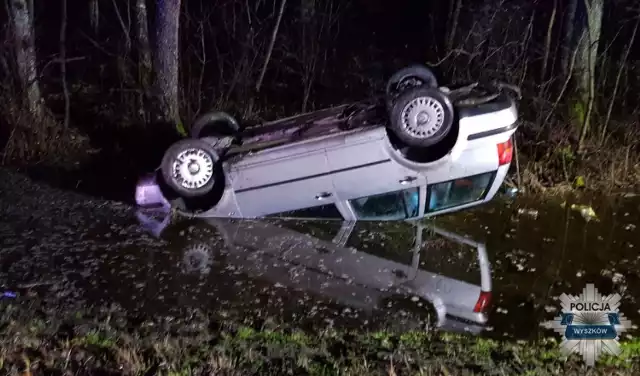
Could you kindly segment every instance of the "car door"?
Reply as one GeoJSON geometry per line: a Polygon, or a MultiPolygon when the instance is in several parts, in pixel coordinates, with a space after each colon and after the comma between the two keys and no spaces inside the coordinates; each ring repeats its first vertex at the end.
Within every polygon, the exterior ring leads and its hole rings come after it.
{"type": "Polygon", "coordinates": [[[425,186],[418,186],[405,189],[373,195],[354,198],[346,201],[347,206],[356,220],[373,221],[390,221],[407,220],[417,218],[421,216],[424,210],[424,199],[426,190],[425,186]]]}
{"type": "Polygon", "coordinates": [[[340,206],[345,214],[345,218],[352,220],[367,221],[397,221],[414,219],[422,217],[425,209],[427,193],[426,184],[420,185],[408,184],[408,188],[395,190],[366,196],[359,196],[353,195],[349,198],[340,202],[340,206]]]}
{"type": "Polygon", "coordinates": [[[231,167],[229,175],[233,185],[237,203],[242,217],[253,218],[289,211],[327,205],[332,205],[335,201],[335,193],[332,179],[329,173],[325,150],[321,148],[300,151],[284,150],[280,152],[268,152],[268,161],[258,155],[247,159],[231,167]]]}
{"type": "Polygon", "coordinates": [[[327,157],[329,168],[332,172],[333,181],[335,188],[336,194],[340,200],[349,200],[421,186],[426,183],[425,177],[399,164],[390,158],[384,147],[385,133],[379,134],[373,131],[366,134],[356,134],[345,137],[344,146],[327,149],[327,157]]]}

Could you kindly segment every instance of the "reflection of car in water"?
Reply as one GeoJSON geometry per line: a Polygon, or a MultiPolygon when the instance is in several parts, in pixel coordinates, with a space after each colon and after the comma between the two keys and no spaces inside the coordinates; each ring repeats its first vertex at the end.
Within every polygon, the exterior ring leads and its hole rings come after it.
{"type": "MultiPolygon", "coordinates": [[[[346,245],[353,238],[354,222],[341,222],[342,226],[329,234],[333,238],[327,241],[291,228],[286,221],[275,222],[239,220],[209,219],[206,223],[213,227],[224,243],[223,250],[218,251],[211,233],[204,231],[205,236],[190,235],[187,243],[183,247],[183,271],[209,273],[211,260],[219,252],[224,253],[225,264],[231,265],[254,277],[295,289],[303,290],[333,299],[346,306],[368,310],[377,309],[399,295],[429,302],[437,313],[437,326],[446,330],[480,332],[487,321],[487,313],[491,297],[491,283],[490,268],[484,244],[474,242],[466,238],[433,226],[406,224],[415,230],[413,250],[399,250],[411,259],[403,262],[365,252],[346,245]],[[454,252],[448,252],[446,244],[452,245],[476,264],[478,269],[470,274],[466,272],[469,262],[460,268],[465,270],[465,277],[449,277],[440,273],[440,266],[428,265],[438,263],[449,264],[454,252]],[[431,233],[433,237],[423,241],[424,233],[431,233]],[[429,267],[437,269],[428,271],[421,266],[429,267]],[[443,248],[429,244],[445,244],[443,248]],[[471,275],[473,282],[465,281],[471,275]]],[[[148,229],[158,235],[166,223],[155,222],[143,214],[139,214],[139,218],[148,229]]]]}
{"type": "Polygon", "coordinates": [[[492,200],[505,178],[512,159],[512,137],[517,127],[516,90],[505,84],[475,84],[452,89],[438,86],[436,78],[426,67],[410,66],[397,72],[389,81],[385,98],[344,105],[244,128],[229,114],[217,112],[203,115],[193,124],[191,137],[177,142],[168,149],[156,172],[142,179],[137,185],[136,200],[141,207],[152,201],[164,201],[188,215],[225,218],[255,218],[273,215],[287,215],[312,217],[329,216],[352,220],[400,220],[430,216],[470,207],[492,200]]]}

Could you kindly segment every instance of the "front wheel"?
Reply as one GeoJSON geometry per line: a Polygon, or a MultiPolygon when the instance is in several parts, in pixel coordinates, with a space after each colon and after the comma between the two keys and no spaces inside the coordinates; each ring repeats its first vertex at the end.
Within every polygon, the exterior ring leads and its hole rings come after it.
{"type": "Polygon", "coordinates": [[[410,147],[427,147],[437,144],[447,136],[453,127],[454,115],[453,104],[447,95],[436,88],[429,88],[422,86],[408,89],[397,98],[390,111],[390,129],[398,138],[401,142],[410,147]]]}
{"type": "Polygon", "coordinates": [[[203,196],[211,192],[216,184],[216,169],[219,158],[218,155],[210,144],[202,140],[196,139],[185,139],[177,142],[168,148],[164,155],[161,165],[161,170],[164,181],[175,193],[185,198],[193,198],[203,196]]]}

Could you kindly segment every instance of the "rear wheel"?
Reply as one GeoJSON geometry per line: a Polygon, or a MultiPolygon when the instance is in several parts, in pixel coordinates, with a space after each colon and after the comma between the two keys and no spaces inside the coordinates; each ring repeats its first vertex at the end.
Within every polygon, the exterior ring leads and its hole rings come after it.
{"type": "Polygon", "coordinates": [[[435,88],[415,87],[405,91],[397,98],[390,111],[390,129],[398,138],[401,142],[410,147],[428,147],[436,144],[443,140],[452,129],[454,118],[453,104],[446,94],[435,88]]]}
{"type": "Polygon", "coordinates": [[[388,110],[390,110],[397,99],[403,92],[411,88],[422,86],[429,88],[438,88],[438,83],[434,73],[428,68],[422,65],[416,64],[399,70],[388,80],[386,88],[386,102],[388,110]]]}
{"type": "Polygon", "coordinates": [[[216,184],[216,180],[220,177],[216,173],[216,166],[219,160],[218,155],[210,144],[202,140],[196,139],[184,139],[175,143],[167,149],[163,158],[161,165],[161,170],[163,178],[168,187],[181,196],[187,198],[201,197],[211,192],[216,184]]]}

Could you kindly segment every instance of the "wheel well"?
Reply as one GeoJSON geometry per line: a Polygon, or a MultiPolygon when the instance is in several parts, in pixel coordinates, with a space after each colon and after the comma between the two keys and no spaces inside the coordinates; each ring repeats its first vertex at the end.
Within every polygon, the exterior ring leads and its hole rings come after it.
{"type": "Polygon", "coordinates": [[[457,115],[454,115],[454,120],[453,125],[449,133],[438,143],[429,147],[423,148],[415,147],[411,147],[402,142],[389,127],[385,127],[386,129],[387,136],[393,148],[399,152],[406,159],[412,162],[419,163],[430,163],[438,160],[444,157],[452,150],[456,143],[459,132],[459,123],[457,115]]]}

